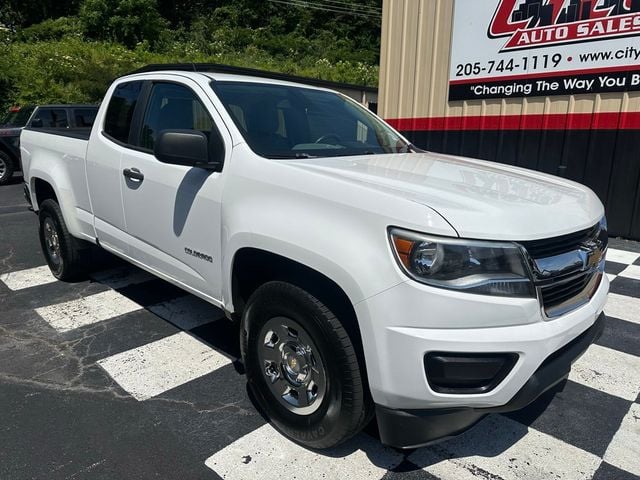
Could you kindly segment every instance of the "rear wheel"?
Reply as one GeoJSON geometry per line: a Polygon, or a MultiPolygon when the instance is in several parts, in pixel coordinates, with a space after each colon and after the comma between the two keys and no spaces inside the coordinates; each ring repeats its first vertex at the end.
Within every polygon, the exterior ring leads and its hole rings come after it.
{"type": "Polygon", "coordinates": [[[4,185],[8,183],[11,179],[13,175],[14,171],[14,164],[11,158],[4,152],[0,150],[0,185],[4,185]]]}
{"type": "Polygon", "coordinates": [[[87,256],[90,251],[90,245],[76,239],[70,235],[67,228],[59,206],[53,199],[47,199],[40,204],[39,217],[40,224],[39,231],[40,242],[46,260],[54,276],[59,279],[65,281],[77,280],[85,276],[87,269],[87,256]]]}
{"type": "Polygon", "coordinates": [[[339,320],[325,304],[301,288],[285,282],[273,281],[260,286],[249,299],[243,317],[243,351],[249,384],[261,408],[280,431],[298,443],[311,448],[328,448],[340,444],[360,431],[369,419],[372,408],[370,397],[364,386],[358,357],[348,334],[339,320]]]}

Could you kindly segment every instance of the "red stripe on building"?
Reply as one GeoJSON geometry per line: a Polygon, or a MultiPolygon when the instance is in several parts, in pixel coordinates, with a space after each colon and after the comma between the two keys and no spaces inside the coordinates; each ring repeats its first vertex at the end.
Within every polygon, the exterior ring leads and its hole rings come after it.
{"type": "Polygon", "coordinates": [[[640,112],[602,112],[596,113],[548,114],[510,115],[462,116],[386,119],[388,123],[398,130],[405,131],[472,130],[618,130],[640,130],[640,112]]]}

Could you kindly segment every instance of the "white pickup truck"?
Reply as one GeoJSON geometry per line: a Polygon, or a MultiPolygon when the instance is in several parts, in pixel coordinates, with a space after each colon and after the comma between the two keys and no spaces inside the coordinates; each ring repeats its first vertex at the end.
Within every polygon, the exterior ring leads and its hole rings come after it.
{"type": "Polygon", "coordinates": [[[520,409],[554,386],[559,388],[574,362],[602,332],[608,279],[603,273],[608,234],[602,204],[590,189],[562,178],[490,162],[421,152],[367,109],[331,90],[271,79],[205,71],[158,70],[119,77],[109,88],[88,139],[73,133],[49,133],[26,128],[20,139],[27,194],[40,220],[40,238],[45,258],[57,279],[79,278],[87,268],[86,254],[98,246],[222,308],[239,326],[241,348],[248,381],[260,408],[283,434],[310,448],[327,448],[349,439],[376,415],[382,443],[405,448],[428,444],[464,431],[488,413],[520,409]]]}

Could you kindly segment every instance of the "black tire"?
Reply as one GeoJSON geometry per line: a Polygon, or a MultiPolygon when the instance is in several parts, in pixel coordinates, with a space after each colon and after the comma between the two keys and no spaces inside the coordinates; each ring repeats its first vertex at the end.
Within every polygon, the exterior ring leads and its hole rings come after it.
{"type": "MultiPolygon", "coordinates": [[[[249,385],[258,404],[277,429],[296,442],[310,448],[320,449],[333,447],[347,440],[359,432],[371,418],[372,401],[362,377],[363,370],[351,339],[340,321],[324,303],[306,291],[294,285],[279,281],[272,281],[261,286],[253,294],[248,301],[243,315],[241,337],[243,356],[249,385]],[[303,412],[301,408],[292,407],[282,400],[284,396],[274,394],[274,381],[269,379],[267,363],[259,351],[270,343],[263,336],[266,328],[268,337],[272,332],[267,330],[277,318],[277,323],[292,323],[296,329],[300,326],[309,340],[302,351],[310,352],[309,342],[314,348],[313,354],[326,376],[321,399],[316,397],[317,404],[313,412],[303,412]]],[[[284,360],[279,371],[283,375],[282,384],[289,389],[284,360]]]]}
{"type": "Polygon", "coordinates": [[[64,221],[63,215],[57,202],[51,199],[42,201],[39,211],[39,236],[43,253],[53,275],[61,281],[72,281],[81,279],[86,277],[90,245],[71,236],[64,221]]]}
{"type": "Polygon", "coordinates": [[[4,152],[0,150],[0,185],[6,185],[12,178],[14,172],[15,166],[13,160],[4,152]]]}

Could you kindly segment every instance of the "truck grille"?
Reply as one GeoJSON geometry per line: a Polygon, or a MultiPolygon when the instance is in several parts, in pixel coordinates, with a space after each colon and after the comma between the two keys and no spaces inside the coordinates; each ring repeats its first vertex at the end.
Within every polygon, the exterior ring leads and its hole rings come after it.
{"type": "Polygon", "coordinates": [[[604,270],[604,257],[608,241],[606,229],[598,224],[590,228],[570,234],[548,239],[521,242],[528,254],[536,288],[545,314],[550,318],[559,316],[588,302],[599,286],[604,270]]]}
{"type": "Polygon", "coordinates": [[[554,256],[581,248],[580,245],[589,241],[596,237],[599,230],[599,224],[590,228],[573,233],[547,239],[519,242],[525,247],[532,258],[537,259],[554,256]]]}
{"type": "MultiPolygon", "coordinates": [[[[575,299],[591,284],[595,277],[602,277],[596,272],[589,271],[582,272],[577,276],[568,281],[560,282],[553,285],[540,287],[542,303],[547,313],[551,310],[575,299]]],[[[589,299],[591,295],[588,295],[585,300],[589,299]]],[[[597,280],[595,287],[600,283],[597,280]]]]}

